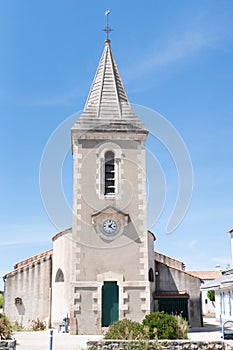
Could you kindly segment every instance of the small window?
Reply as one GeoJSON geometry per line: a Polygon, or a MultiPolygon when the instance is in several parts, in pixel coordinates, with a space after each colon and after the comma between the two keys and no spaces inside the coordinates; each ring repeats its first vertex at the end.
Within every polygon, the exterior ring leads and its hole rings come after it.
{"type": "Polygon", "coordinates": [[[22,305],[22,298],[18,297],[16,297],[15,300],[15,305],[22,305]]]}
{"type": "Polygon", "coordinates": [[[105,153],[105,189],[104,194],[106,195],[111,194],[115,194],[115,164],[114,153],[110,151],[109,151],[105,153]]]}
{"type": "Polygon", "coordinates": [[[208,299],[205,299],[205,304],[208,304],[208,299]]]}
{"type": "Polygon", "coordinates": [[[149,271],[149,282],[154,282],[154,273],[152,268],[150,268],[149,271]]]}
{"type": "Polygon", "coordinates": [[[57,271],[55,279],[55,282],[64,282],[64,275],[61,269],[59,268],[57,271]]]}

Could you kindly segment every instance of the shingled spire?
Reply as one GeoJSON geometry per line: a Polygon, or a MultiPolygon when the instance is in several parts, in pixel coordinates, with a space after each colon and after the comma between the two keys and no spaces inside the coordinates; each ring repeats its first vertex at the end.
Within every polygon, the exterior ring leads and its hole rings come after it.
{"type": "Polygon", "coordinates": [[[132,110],[118,70],[118,68],[112,53],[109,39],[106,39],[104,50],[97,69],[83,112],[78,120],[72,129],[79,129],[84,130],[95,128],[99,126],[108,124],[108,131],[112,126],[115,130],[117,124],[122,131],[122,127],[127,128],[127,124],[132,131],[132,127],[137,129],[145,129],[144,125],[132,110]]]}
{"type": "Polygon", "coordinates": [[[105,40],[105,46],[104,51],[99,64],[88,98],[84,109],[84,113],[92,117],[101,118],[121,119],[125,117],[132,112],[120,75],[115,61],[110,47],[110,40],[105,40]]]}

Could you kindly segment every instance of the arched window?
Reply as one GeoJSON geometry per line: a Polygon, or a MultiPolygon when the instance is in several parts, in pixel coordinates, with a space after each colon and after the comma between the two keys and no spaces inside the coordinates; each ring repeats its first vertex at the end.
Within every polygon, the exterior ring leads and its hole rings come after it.
{"type": "Polygon", "coordinates": [[[61,269],[59,268],[57,271],[55,279],[55,282],[64,282],[64,275],[61,269]]]}
{"type": "Polygon", "coordinates": [[[149,281],[150,282],[154,282],[154,275],[152,267],[151,269],[150,267],[148,275],[149,281]]]}
{"type": "Polygon", "coordinates": [[[104,194],[106,195],[111,194],[115,194],[115,164],[114,153],[110,151],[107,151],[105,154],[105,189],[104,194]]]}
{"type": "Polygon", "coordinates": [[[15,300],[15,305],[22,305],[22,298],[18,297],[16,297],[15,300]]]}

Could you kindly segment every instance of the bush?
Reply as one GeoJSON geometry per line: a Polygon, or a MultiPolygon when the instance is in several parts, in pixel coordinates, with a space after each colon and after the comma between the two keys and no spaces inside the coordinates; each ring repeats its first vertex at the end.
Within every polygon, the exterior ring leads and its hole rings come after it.
{"type": "Polygon", "coordinates": [[[15,321],[12,326],[13,327],[13,331],[18,332],[24,331],[24,327],[23,327],[22,323],[20,323],[17,321],[15,321]]]}
{"type": "Polygon", "coordinates": [[[108,330],[104,336],[105,339],[112,339],[127,340],[142,339],[146,339],[146,335],[143,327],[142,324],[127,319],[123,319],[115,322],[111,324],[108,330]]]}
{"type": "Polygon", "coordinates": [[[7,339],[12,339],[12,334],[13,328],[11,323],[5,314],[1,314],[0,312],[0,339],[6,340],[7,339]]]}
{"type": "MultiPolygon", "coordinates": [[[[132,340],[145,340],[152,339],[150,340],[165,339],[188,339],[188,322],[180,316],[176,316],[167,314],[163,312],[155,312],[145,316],[142,324],[126,319],[120,320],[115,322],[110,326],[108,330],[104,336],[104,339],[132,340]]],[[[146,342],[143,343],[145,346],[146,342]]]]}
{"type": "Polygon", "coordinates": [[[185,320],[180,316],[176,316],[167,314],[163,312],[155,312],[147,315],[146,316],[143,321],[143,326],[148,328],[148,335],[149,339],[187,339],[188,324],[186,320],[185,320]]]}
{"type": "Polygon", "coordinates": [[[188,332],[189,326],[187,320],[186,320],[180,316],[175,316],[176,320],[176,338],[179,339],[188,339],[188,332]]]}
{"type": "Polygon", "coordinates": [[[41,331],[46,329],[47,327],[46,328],[46,324],[43,320],[42,322],[38,317],[36,320],[32,320],[30,323],[29,329],[33,331],[41,331]]]}
{"type": "Polygon", "coordinates": [[[3,307],[3,299],[4,297],[3,292],[0,291],[0,309],[4,308],[3,307]]]}
{"type": "Polygon", "coordinates": [[[207,296],[210,301],[214,302],[215,300],[215,290],[210,290],[207,292],[207,296]]]}

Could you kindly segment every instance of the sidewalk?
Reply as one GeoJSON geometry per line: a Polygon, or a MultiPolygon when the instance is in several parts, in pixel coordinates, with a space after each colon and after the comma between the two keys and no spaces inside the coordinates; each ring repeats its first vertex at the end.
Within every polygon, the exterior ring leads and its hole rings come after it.
{"type": "Polygon", "coordinates": [[[220,323],[216,321],[214,317],[204,317],[203,320],[204,326],[202,327],[198,327],[190,328],[188,335],[189,339],[195,341],[217,341],[222,340],[221,335],[222,337],[222,332],[221,328],[220,323]]]}
{"type": "MultiPolygon", "coordinates": [[[[50,350],[50,332],[48,329],[47,331],[29,332],[18,332],[13,335],[17,341],[17,345],[16,349],[23,350],[50,350]]],[[[75,350],[86,349],[86,344],[88,340],[98,340],[103,337],[100,335],[70,335],[66,333],[58,333],[57,330],[54,330],[53,335],[53,350],[64,350],[66,349],[71,350],[75,350]]]]}
{"type": "MultiPolygon", "coordinates": [[[[47,331],[37,332],[18,332],[14,334],[15,338],[17,341],[17,350],[49,350],[50,338],[50,332],[48,329],[47,331]]],[[[54,330],[53,335],[53,350],[78,350],[86,348],[86,344],[88,340],[98,340],[102,339],[102,335],[71,335],[64,333],[60,333],[56,330],[54,330]]],[[[218,341],[222,340],[221,336],[222,336],[220,324],[214,320],[216,318],[204,318],[204,327],[191,328],[188,334],[189,339],[195,341],[218,341]]]]}

